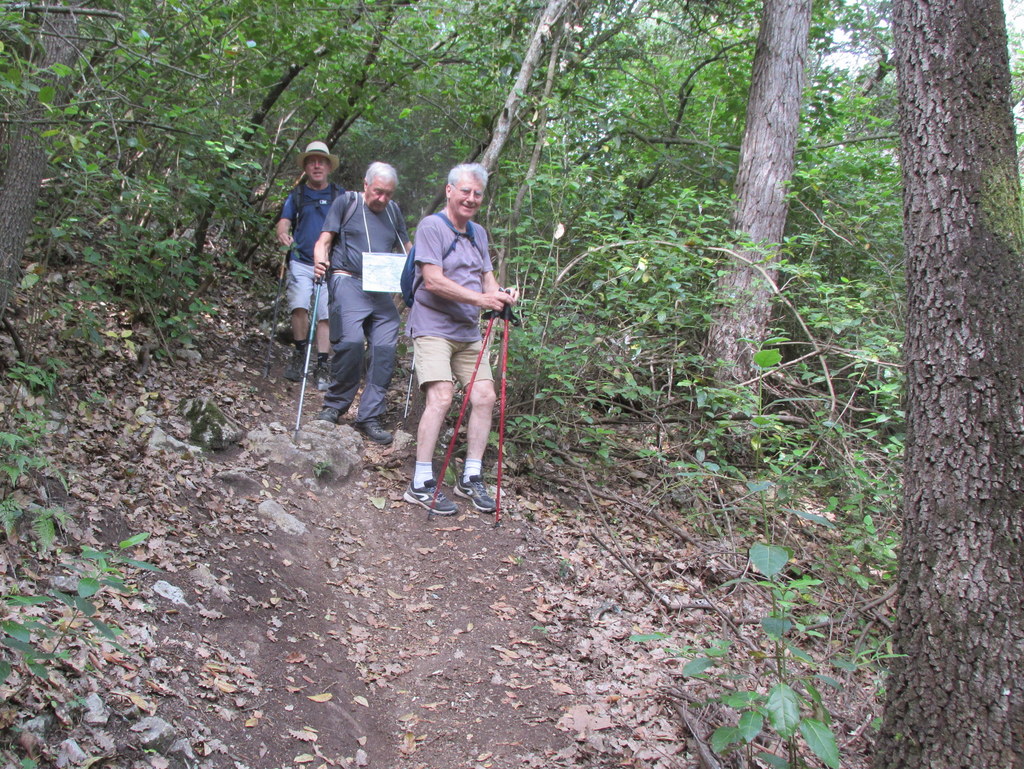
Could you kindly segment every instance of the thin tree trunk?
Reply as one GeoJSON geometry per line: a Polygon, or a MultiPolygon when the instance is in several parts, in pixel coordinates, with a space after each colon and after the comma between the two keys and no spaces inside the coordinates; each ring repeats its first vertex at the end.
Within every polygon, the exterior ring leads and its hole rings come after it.
{"type": "Polygon", "coordinates": [[[1020,289],[1024,231],[1011,104],[1007,41],[1001,0],[960,0],[949,5],[897,0],[892,11],[898,77],[908,301],[905,358],[907,377],[907,426],[903,543],[900,555],[895,655],[887,685],[888,697],[874,761],[876,769],[1006,769],[1024,766],[1024,597],[1024,380],[1024,292],[1020,289]]]}
{"type": "MultiPolygon", "coordinates": [[[[534,73],[543,53],[545,43],[552,34],[552,27],[557,24],[567,5],[569,0],[549,0],[546,6],[539,16],[528,44],[516,81],[509,92],[486,146],[480,146],[466,162],[473,162],[479,154],[479,161],[489,172],[493,171],[508,139],[513,126],[518,119],[523,98],[527,92],[534,73]]],[[[426,207],[425,212],[436,211],[444,199],[444,188],[442,187],[426,207]]]]}
{"type": "MultiPolygon", "coordinates": [[[[770,277],[774,280],[777,245],[782,240],[787,214],[786,186],[793,174],[811,11],[811,0],[765,0],[753,66],[745,131],[741,147],[736,188],[737,203],[732,227],[750,239],[758,249],[743,254],[745,259],[766,265],[770,277]]],[[[707,349],[709,358],[723,362],[720,374],[741,382],[753,375],[752,357],[756,344],[764,338],[770,316],[770,288],[754,271],[739,261],[727,265],[717,285],[723,303],[716,309],[709,333],[707,349]]]]}
{"type": "MultiPolygon", "coordinates": [[[[42,180],[48,166],[48,152],[41,134],[47,127],[45,123],[46,110],[34,93],[25,96],[28,105],[22,121],[16,124],[12,132],[8,157],[0,190],[0,317],[4,313],[19,279],[26,240],[31,230],[34,212],[42,180]]],[[[63,102],[65,78],[58,77],[49,69],[55,65],[71,66],[79,53],[72,39],[78,27],[72,4],[40,14],[37,34],[43,50],[39,76],[32,78],[40,85],[50,85],[56,88],[56,104],[63,102]]]]}
{"type": "Polygon", "coordinates": [[[552,35],[552,29],[558,22],[567,5],[568,0],[548,0],[547,5],[539,16],[523,59],[516,81],[507,96],[502,110],[499,115],[489,143],[483,153],[480,162],[489,172],[493,170],[508,138],[512,127],[518,118],[523,98],[527,92],[534,73],[543,53],[545,41],[552,35]]]}
{"type": "MultiPolygon", "coordinates": [[[[540,101],[536,123],[536,138],[528,167],[516,195],[507,226],[508,238],[502,251],[506,254],[515,248],[516,229],[520,220],[522,208],[531,182],[535,177],[539,166],[548,132],[548,103],[555,83],[559,58],[559,44],[562,34],[559,26],[552,40],[544,88],[540,101]]],[[[503,286],[507,283],[506,261],[499,258],[500,263],[498,279],[503,286]]]]}

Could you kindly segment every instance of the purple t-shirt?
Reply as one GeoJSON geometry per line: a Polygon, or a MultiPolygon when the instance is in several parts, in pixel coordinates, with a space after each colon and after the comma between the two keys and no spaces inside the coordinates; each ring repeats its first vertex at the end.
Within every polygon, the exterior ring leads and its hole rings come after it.
{"type": "Polygon", "coordinates": [[[487,234],[483,227],[472,224],[473,240],[463,236],[456,236],[440,216],[430,215],[421,220],[415,232],[416,279],[419,284],[407,323],[407,332],[410,337],[435,336],[457,342],[473,342],[481,339],[479,321],[481,308],[475,305],[444,299],[428,291],[421,281],[421,267],[423,263],[440,265],[446,278],[470,290],[483,292],[483,275],[494,270],[489,256],[487,234]],[[442,259],[456,237],[456,247],[442,259]]]}

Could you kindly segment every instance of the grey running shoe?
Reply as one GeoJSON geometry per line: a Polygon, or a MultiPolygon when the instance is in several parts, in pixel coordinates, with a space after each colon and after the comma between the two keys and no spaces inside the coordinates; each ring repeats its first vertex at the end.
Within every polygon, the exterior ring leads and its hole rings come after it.
{"type": "Polygon", "coordinates": [[[375,420],[369,420],[365,422],[356,422],[354,426],[356,430],[364,435],[373,442],[384,445],[392,444],[393,438],[393,434],[386,430],[375,420]]]}
{"type": "Polygon", "coordinates": [[[417,504],[431,511],[434,515],[447,516],[454,515],[457,511],[455,504],[448,499],[443,492],[438,491],[435,500],[434,496],[436,481],[432,479],[425,482],[423,487],[417,488],[410,484],[404,494],[404,500],[411,503],[417,504]]]}
{"type": "Polygon", "coordinates": [[[301,382],[305,366],[305,349],[300,347],[296,347],[293,352],[293,356],[284,373],[284,377],[289,380],[295,382],[301,382]]]}
{"type": "Polygon", "coordinates": [[[464,480],[461,475],[457,479],[455,490],[456,495],[469,499],[476,510],[484,513],[495,512],[496,504],[487,491],[481,476],[477,475],[471,476],[468,481],[464,480]]]}
{"type": "Polygon", "coordinates": [[[342,413],[339,409],[331,407],[324,407],[320,412],[316,418],[317,420],[338,424],[342,413]]]}

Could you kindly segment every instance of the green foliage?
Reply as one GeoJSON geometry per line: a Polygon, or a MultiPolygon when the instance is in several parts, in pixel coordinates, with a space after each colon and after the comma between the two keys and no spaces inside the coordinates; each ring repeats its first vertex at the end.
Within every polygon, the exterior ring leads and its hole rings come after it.
{"type": "MultiPolygon", "coordinates": [[[[32,408],[21,408],[7,412],[5,422],[0,431],[0,523],[9,539],[17,538],[19,522],[27,521],[42,549],[48,549],[54,541],[58,526],[66,521],[66,513],[60,507],[37,505],[24,490],[36,473],[49,469],[49,462],[40,450],[48,429],[46,417],[32,408]]],[[[45,368],[19,362],[12,366],[7,375],[10,380],[23,383],[31,393],[38,395],[53,395],[56,386],[59,363],[50,359],[45,368]]]]}
{"type": "MultiPolygon", "coordinates": [[[[797,569],[794,548],[771,541],[783,516],[795,515],[804,523],[837,532],[836,518],[845,530],[832,547],[840,574],[862,589],[877,587],[892,578],[895,561],[892,539],[879,537],[870,514],[858,522],[854,517],[855,501],[871,506],[894,504],[895,488],[881,488],[877,479],[864,476],[859,491],[844,498],[852,510],[845,514],[838,496],[833,496],[821,514],[806,510],[806,499],[796,499],[812,485],[806,471],[823,469],[809,464],[810,457],[798,450],[807,435],[821,440],[820,428],[807,428],[776,419],[768,409],[775,406],[763,378],[747,404],[752,418],[738,435],[751,443],[756,460],[754,477],[747,479],[738,468],[705,461],[701,455],[686,466],[690,478],[713,476],[743,481],[751,499],[743,508],[751,514],[750,530],[760,526],[765,532],[748,549],[749,570],[724,585],[731,591],[746,588],[767,595],[770,606],[759,622],[761,634],[752,654],[738,654],[734,643],[718,638],[705,647],[671,650],[687,659],[682,675],[705,680],[717,692],[712,699],[738,712],[737,722],[717,727],[710,740],[715,752],[745,751],[748,757],[784,769],[806,766],[807,750],[825,767],[839,767],[840,757],[822,685],[840,691],[834,672],[856,670],[855,656],[864,665],[878,658],[878,653],[854,654],[832,644],[828,658],[821,659],[819,646],[805,648],[800,641],[813,643],[822,636],[818,628],[829,624],[829,617],[821,610],[823,578],[797,569]],[[772,731],[785,745],[785,755],[776,755],[754,749],[760,735],[772,731]]],[[[753,359],[766,375],[777,374],[786,363],[778,348],[788,340],[780,337],[766,341],[753,359]]]]}
{"type": "Polygon", "coordinates": [[[22,382],[33,395],[48,396],[54,396],[58,379],[58,372],[62,362],[49,357],[43,366],[29,364],[22,361],[15,362],[7,372],[7,377],[13,381],[22,382]]]}
{"type": "MultiPolygon", "coordinates": [[[[835,737],[830,727],[831,719],[820,690],[822,684],[839,689],[839,683],[826,673],[834,663],[820,662],[797,645],[794,634],[817,635],[801,617],[802,608],[816,604],[815,589],[821,581],[804,577],[789,577],[785,572],[793,554],[789,548],[757,542],[749,550],[749,565],[765,578],[743,577],[730,583],[733,588],[739,585],[755,585],[768,591],[772,604],[772,611],[762,619],[761,626],[772,653],[764,656],[765,665],[752,677],[737,658],[733,661],[734,645],[721,639],[702,649],[676,649],[670,651],[690,658],[683,668],[684,676],[722,683],[723,693],[713,699],[739,712],[736,724],[718,727],[711,736],[711,748],[720,754],[739,749],[746,750],[751,758],[757,758],[781,769],[806,765],[800,758],[799,738],[826,767],[838,767],[840,758],[835,737]],[[785,757],[763,752],[753,753],[753,744],[761,734],[770,730],[779,736],[788,750],[785,757]]],[[[634,641],[651,640],[646,637],[633,637],[634,641]]]]}
{"type": "Polygon", "coordinates": [[[92,646],[105,641],[120,649],[117,640],[122,631],[95,616],[106,591],[129,595],[132,591],[126,581],[126,571],[136,569],[157,570],[152,565],[129,558],[124,553],[144,541],[149,534],[140,534],[120,542],[117,551],[98,551],[84,545],[78,557],[66,563],[67,568],[78,577],[74,593],[51,589],[43,593],[26,595],[11,593],[0,596],[0,602],[6,616],[0,623],[0,644],[14,654],[13,660],[0,660],[0,681],[5,681],[12,674],[14,663],[19,662],[33,675],[47,680],[52,670],[68,657],[67,644],[71,637],[92,646]]]}

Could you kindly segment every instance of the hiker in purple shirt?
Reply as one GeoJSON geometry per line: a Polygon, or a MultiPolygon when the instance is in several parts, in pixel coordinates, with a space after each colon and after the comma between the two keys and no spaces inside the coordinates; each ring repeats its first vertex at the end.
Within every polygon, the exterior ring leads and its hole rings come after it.
{"type": "MultiPolygon", "coordinates": [[[[416,274],[414,300],[407,324],[407,332],[413,339],[416,375],[427,400],[417,431],[416,462],[414,476],[403,499],[432,510],[435,515],[453,515],[458,508],[438,489],[431,461],[440,432],[453,398],[455,378],[465,386],[472,377],[482,342],[479,324],[481,310],[498,310],[517,301],[518,293],[499,288],[488,252],[488,237],[484,228],[471,222],[482,202],[489,174],[480,164],[463,164],[451,169],[446,187],[447,204],[441,213],[425,217],[418,225],[415,237],[416,274]]],[[[493,512],[496,506],[483,481],[482,460],[490,431],[493,407],[496,397],[492,373],[485,355],[477,372],[470,398],[471,410],[467,425],[467,451],[463,472],[457,476],[455,495],[467,498],[479,512],[493,512]]]]}

